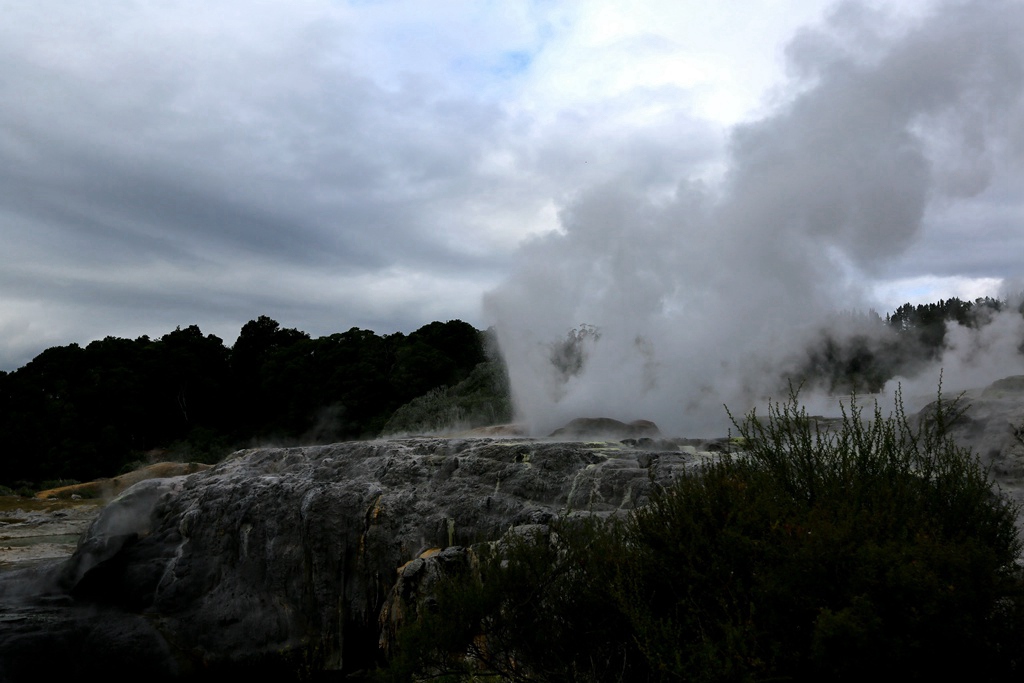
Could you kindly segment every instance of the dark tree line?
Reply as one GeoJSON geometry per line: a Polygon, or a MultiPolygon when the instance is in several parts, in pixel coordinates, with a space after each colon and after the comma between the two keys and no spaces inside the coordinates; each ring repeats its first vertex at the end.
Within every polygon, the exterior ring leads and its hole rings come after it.
{"type": "Polygon", "coordinates": [[[125,467],[154,455],[214,461],[233,449],[257,442],[312,443],[376,436],[395,409],[430,390],[462,382],[486,356],[486,334],[461,321],[433,322],[410,334],[381,335],[357,328],[317,339],[263,316],[244,325],[235,344],[229,349],[217,335],[204,335],[196,325],[177,329],[155,340],[145,336],[134,340],[109,337],[82,347],[76,344],[50,348],[16,371],[0,374],[0,484],[17,487],[62,478],[83,480],[116,474],[125,467]]]}
{"type": "MultiPolygon", "coordinates": [[[[124,468],[157,457],[211,461],[250,443],[317,443],[377,436],[399,408],[429,393],[441,404],[437,390],[458,385],[488,358],[489,335],[461,321],[433,322],[409,334],[381,335],[357,328],[317,339],[263,316],[244,325],[232,347],[194,325],[151,339],[147,335],[134,340],[108,337],[82,347],[76,344],[49,348],[16,372],[0,372],[0,485],[21,487],[61,478],[83,480],[115,474],[124,468]]],[[[979,328],[1009,304],[989,297],[969,302],[955,298],[916,306],[906,303],[884,319],[875,312],[843,314],[782,372],[781,379],[823,387],[834,392],[877,392],[896,375],[911,376],[924,364],[939,357],[945,347],[948,321],[979,328]]],[[[444,399],[464,412],[486,413],[473,402],[490,401],[491,389],[476,387],[469,399],[458,392],[444,399]]],[[[493,397],[502,414],[509,412],[508,396],[493,397]]],[[[597,329],[583,329],[576,338],[598,337],[597,329]]],[[[570,353],[560,359],[569,373],[575,357],[570,353]]],[[[483,375],[504,375],[503,367],[483,375]]],[[[493,393],[508,392],[494,385],[493,393]]]]}
{"type": "MultiPolygon", "coordinates": [[[[973,302],[963,301],[955,297],[933,303],[914,306],[908,303],[901,306],[892,314],[886,317],[887,324],[899,334],[912,340],[932,358],[939,356],[944,344],[948,322],[955,322],[963,326],[977,328],[988,323],[993,315],[1007,308],[1007,303],[1000,300],[987,297],[977,299],[973,302]]],[[[1024,304],[1020,311],[1024,314],[1024,304]]]]}
{"type": "MultiPolygon", "coordinates": [[[[897,376],[914,376],[924,365],[939,359],[947,347],[947,335],[950,322],[977,329],[989,323],[996,314],[1009,309],[1008,302],[986,297],[967,302],[955,297],[933,303],[913,305],[907,302],[883,318],[873,311],[866,313],[848,313],[835,318],[833,326],[822,329],[818,338],[796,363],[796,369],[789,373],[789,380],[823,387],[834,392],[880,392],[887,381],[897,376]]],[[[1024,354],[1024,338],[1017,341],[1024,354]]],[[[1024,316],[1024,303],[1016,309],[1024,316]]]]}

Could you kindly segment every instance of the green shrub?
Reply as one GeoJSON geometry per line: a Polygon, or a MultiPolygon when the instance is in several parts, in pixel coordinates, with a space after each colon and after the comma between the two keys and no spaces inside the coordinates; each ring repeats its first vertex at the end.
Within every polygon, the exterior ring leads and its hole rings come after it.
{"type": "Polygon", "coordinates": [[[397,409],[387,421],[382,431],[382,435],[442,432],[502,423],[511,420],[513,414],[506,367],[499,361],[487,361],[478,364],[466,379],[453,386],[437,387],[397,409]]]}
{"type": "Polygon", "coordinates": [[[505,680],[586,681],[623,680],[858,680],[881,674],[916,679],[935,676],[995,680],[1019,674],[1024,663],[1024,597],[1017,563],[1021,549],[1015,525],[1018,508],[993,488],[987,472],[971,454],[948,439],[947,428],[959,415],[957,404],[940,400],[927,419],[915,425],[899,406],[886,418],[877,407],[868,420],[854,404],[839,422],[810,419],[793,394],[787,402],[770,405],[766,420],[753,413],[735,423],[743,450],[694,469],[654,495],[651,503],[620,522],[555,525],[553,535],[520,536],[483,552],[479,567],[441,584],[434,608],[409,625],[398,640],[406,678],[442,672],[459,681],[490,675],[505,680]]]}
{"type": "Polygon", "coordinates": [[[630,616],[634,635],[653,665],[671,676],[697,680],[749,680],[773,675],[801,679],[856,680],[882,672],[914,678],[958,673],[976,678],[998,678],[1019,667],[1024,649],[1020,617],[1021,583],[1015,562],[1022,548],[1015,529],[1017,507],[997,492],[975,457],[952,442],[945,430],[959,415],[957,404],[940,400],[932,414],[915,429],[900,406],[887,418],[877,409],[868,421],[854,405],[838,425],[818,422],[799,407],[795,395],[786,403],[770,405],[767,421],[753,414],[735,425],[748,450],[713,463],[683,478],[630,518],[625,534],[630,541],[631,569],[618,583],[620,601],[630,616]]]}
{"type": "Polygon", "coordinates": [[[627,621],[608,593],[615,575],[620,539],[597,519],[579,519],[554,524],[551,531],[541,527],[509,533],[499,543],[474,546],[475,562],[448,577],[416,620],[399,633],[398,652],[380,678],[387,681],[409,681],[418,677],[445,680],[600,681],[641,680],[634,667],[646,668],[645,660],[629,639],[620,637],[629,630],[627,621]]]}

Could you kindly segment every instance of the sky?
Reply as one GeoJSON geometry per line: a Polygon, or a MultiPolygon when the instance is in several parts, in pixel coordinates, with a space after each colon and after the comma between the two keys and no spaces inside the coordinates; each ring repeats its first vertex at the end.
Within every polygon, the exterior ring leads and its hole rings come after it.
{"type": "MultiPolygon", "coordinates": [[[[885,355],[891,330],[869,310],[888,312],[907,299],[969,298],[987,293],[1014,302],[983,329],[949,327],[946,346],[933,363],[916,364],[910,377],[894,377],[882,393],[886,404],[902,389],[910,411],[935,398],[938,387],[954,395],[1024,371],[1024,319],[1017,312],[1024,241],[1021,187],[1024,156],[1024,4],[984,1],[915,6],[913,15],[890,17],[884,9],[852,2],[825,9],[820,19],[793,31],[782,47],[784,80],[728,127],[723,148],[709,158],[697,151],[668,162],[661,146],[630,148],[629,165],[578,191],[559,208],[560,230],[539,236],[523,245],[508,277],[485,296],[485,309],[495,321],[521,420],[541,435],[580,415],[653,420],[666,432],[687,436],[724,434],[731,423],[723,404],[737,415],[787,396],[787,381],[815,363],[827,341],[840,349],[866,347],[885,355]]],[[[804,386],[800,400],[826,415],[838,409],[828,387],[804,386]]],[[[689,142],[711,139],[693,133],[678,136],[689,142]]]]}
{"type": "MultiPolygon", "coordinates": [[[[498,329],[515,374],[526,378],[552,343],[583,322],[603,328],[608,367],[631,368],[631,380],[594,372],[593,384],[552,387],[549,379],[514,379],[518,398],[535,405],[535,421],[554,403],[582,411],[588,394],[640,383],[655,369],[705,358],[719,338],[757,336],[759,344],[789,344],[781,329],[837,309],[894,310],[900,303],[1011,295],[1024,289],[1024,47],[1024,4],[1016,0],[833,3],[820,0],[587,2],[549,0],[204,2],[0,0],[0,369],[15,369],[49,346],[113,337],[157,336],[192,323],[232,344],[242,324],[263,314],[316,336],[361,326],[385,334],[451,318],[498,329]]],[[[751,360],[751,348],[732,344],[721,347],[751,360]]],[[[727,359],[703,364],[721,373],[727,359]]],[[[708,386],[706,377],[676,378],[708,386]]]]}

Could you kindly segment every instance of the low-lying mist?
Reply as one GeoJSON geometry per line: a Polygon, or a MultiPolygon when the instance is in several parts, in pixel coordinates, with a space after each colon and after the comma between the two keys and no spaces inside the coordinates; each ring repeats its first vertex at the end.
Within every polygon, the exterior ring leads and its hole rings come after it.
{"type": "MultiPolygon", "coordinates": [[[[825,27],[800,32],[786,49],[797,93],[777,106],[771,116],[733,129],[726,169],[720,180],[675,179],[667,192],[664,177],[634,173],[583,191],[562,205],[559,230],[523,245],[512,277],[484,299],[508,367],[518,416],[536,433],[546,433],[578,415],[654,420],[665,432],[693,436],[724,433],[729,424],[723,403],[739,414],[768,397],[780,398],[825,333],[838,340],[853,336],[884,349],[884,328],[853,312],[871,309],[870,284],[885,264],[915,244],[935,206],[964,201],[982,192],[1006,163],[1021,165],[1024,148],[1017,126],[1023,120],[1024,48],[1017,28],[1024,24],[1024,5],[996,1],[943,5],[908,31],[893,36],[882,30],[884,18],[848,4],[834,11],[825,27]]],[[[985,325],[950,329],[943,358],[915,369],[915,378],[899,378],[906,395],[934,395],[941,367],[945,393],[1024,371],[1018,347],[1024,337],[1024,322],[1014,305],[985,325]]]]}

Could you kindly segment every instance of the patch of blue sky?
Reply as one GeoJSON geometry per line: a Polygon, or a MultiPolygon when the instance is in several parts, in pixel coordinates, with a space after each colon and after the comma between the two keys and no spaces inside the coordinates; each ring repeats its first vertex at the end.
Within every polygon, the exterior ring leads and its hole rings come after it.
{"type": "Polygon", "coordinates": [[[503,52],[490,68],[491,73],[499,77],[505,78],[517,76],[527,71],[533,60],[533,55],[526,51],[522,50],[503,52]]]}
{"type": "Polygon", "coordinates": [[[522,50],[513,50],[478,58],[463,57],[455,60],[450,64],[451,75],[465,87],[470,88],[477,96],[496,95],[501,97],[510,81],[515,81],[527,73],[533,61],[533,53],[522,50]]]}
{"type": "Polygon", "coordinates": [[[504,51],[494,56],[489,56],[485,58],[470,58],[464,57],[456,60],[451,64],[454,72],[473,81],[502,81],[516,78],[528,71],[533,60],[533,54],[524,50],[504,51]]]}

